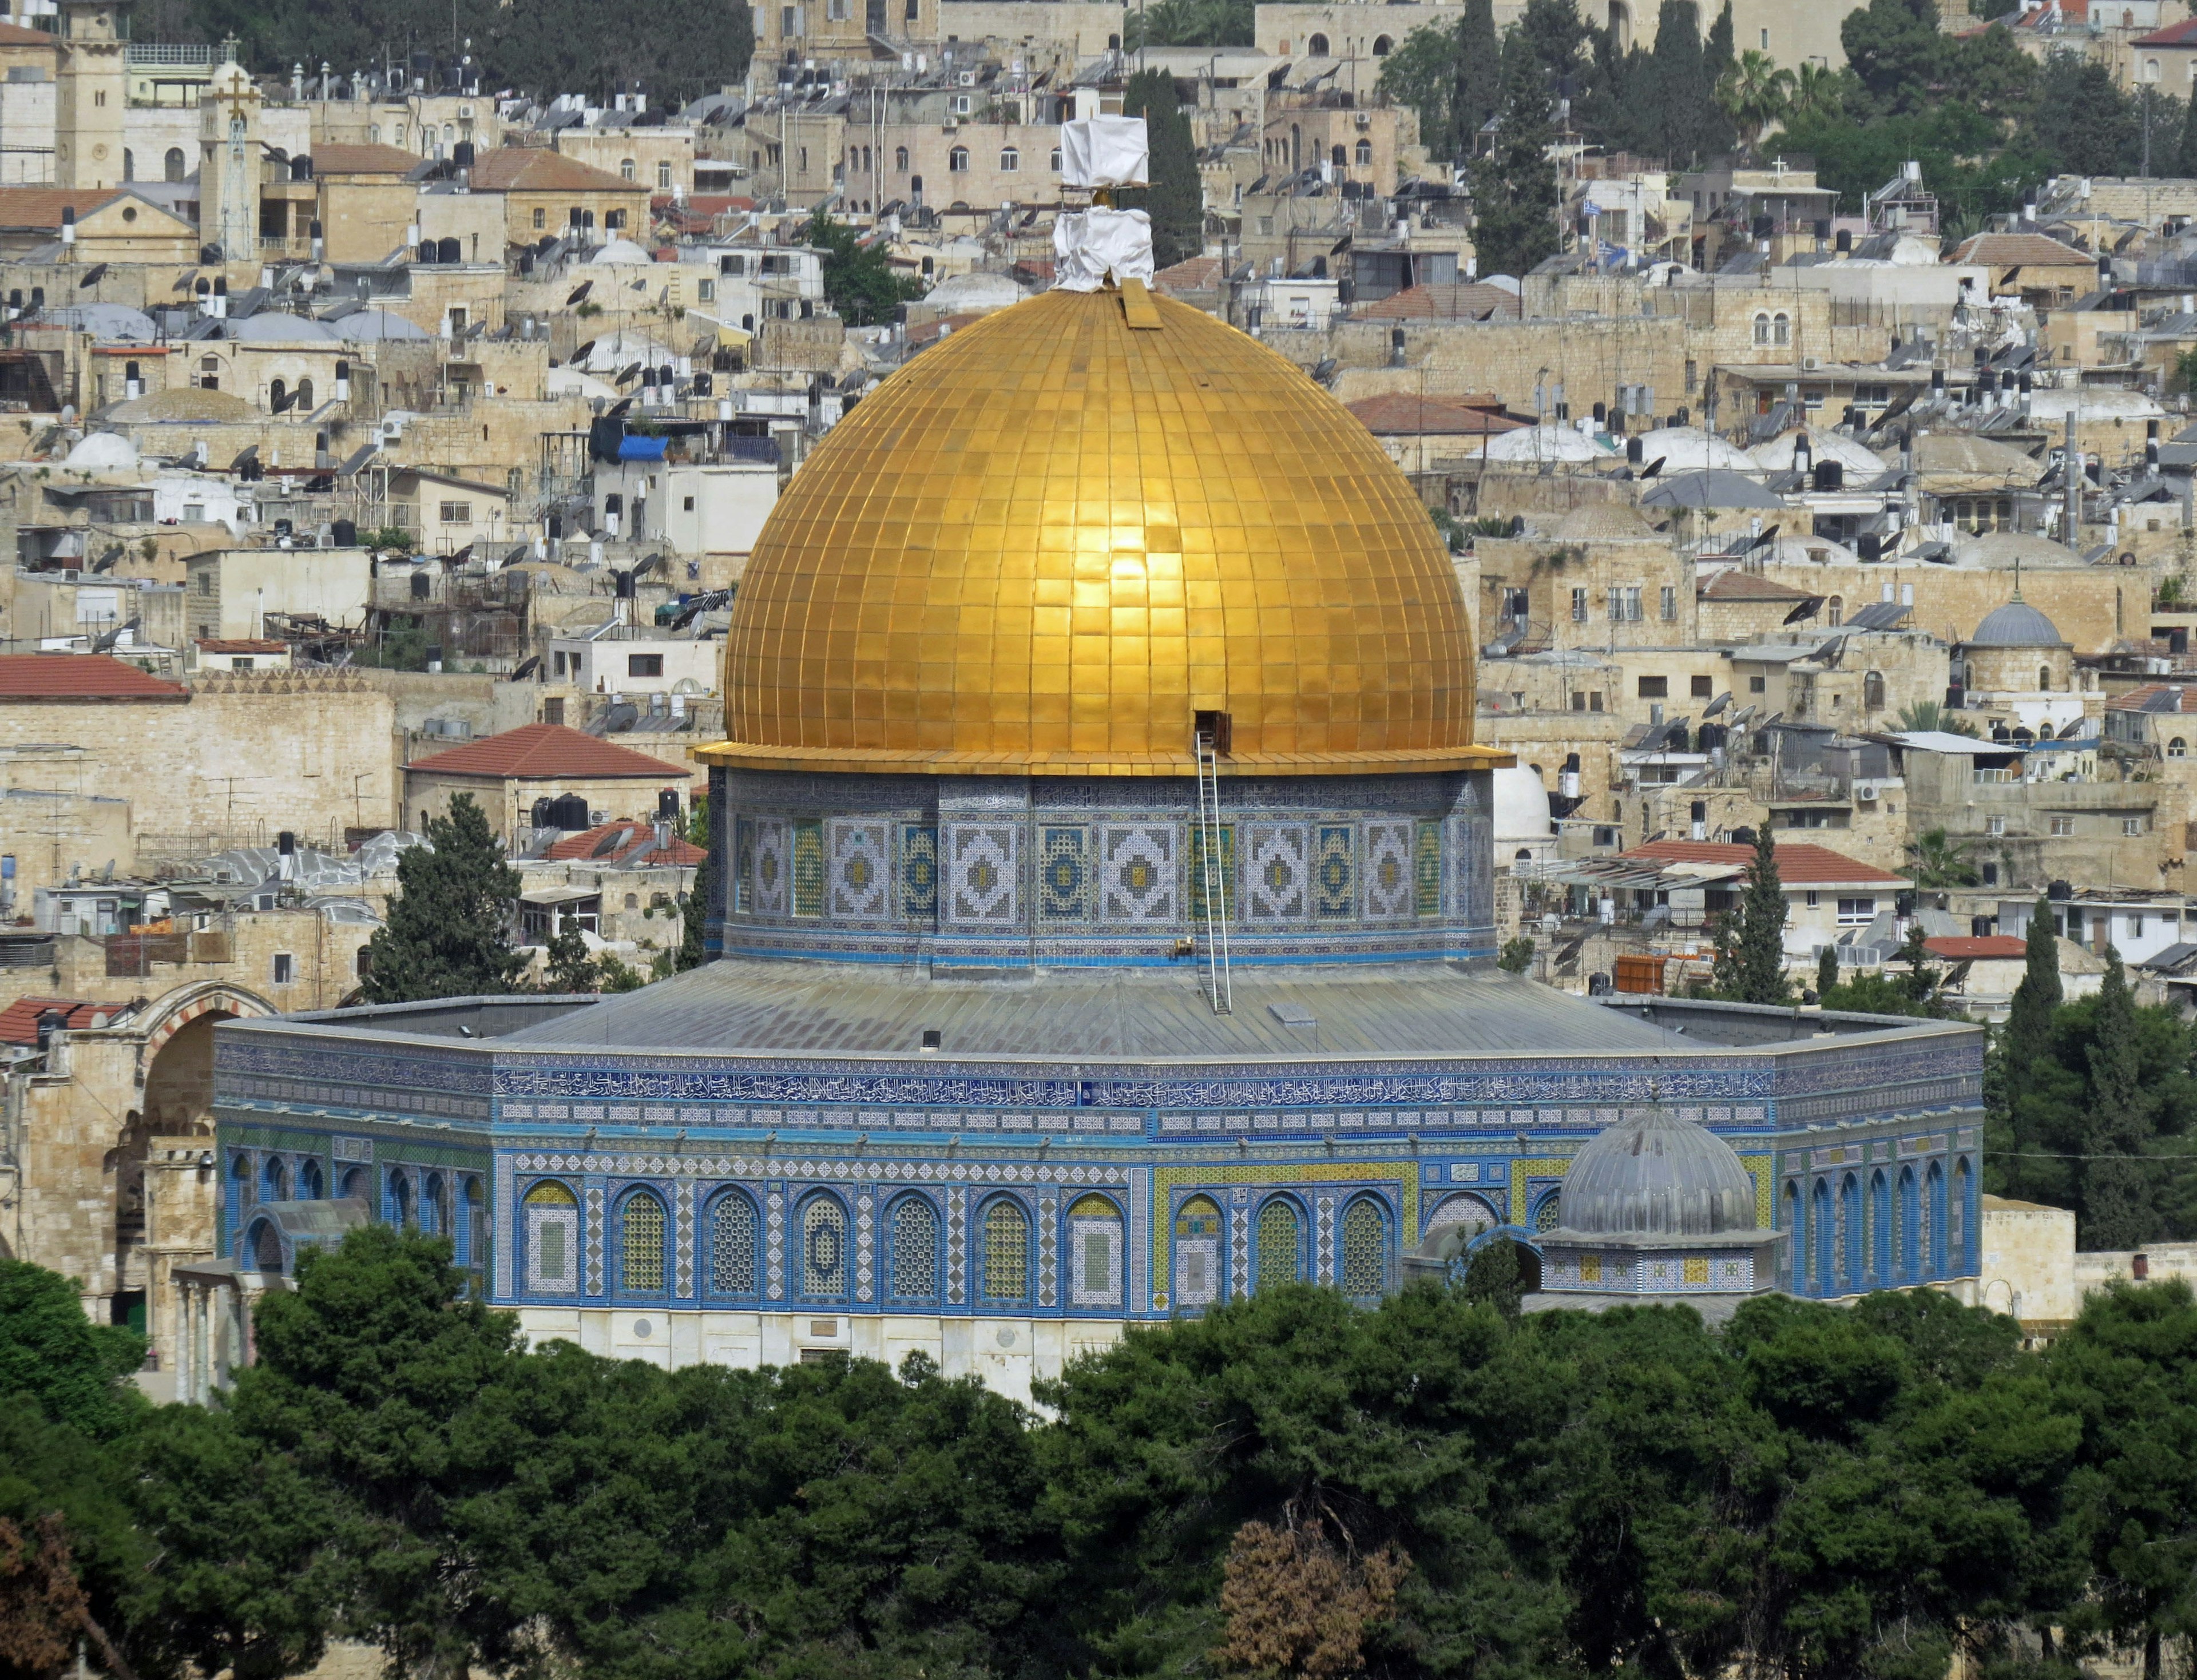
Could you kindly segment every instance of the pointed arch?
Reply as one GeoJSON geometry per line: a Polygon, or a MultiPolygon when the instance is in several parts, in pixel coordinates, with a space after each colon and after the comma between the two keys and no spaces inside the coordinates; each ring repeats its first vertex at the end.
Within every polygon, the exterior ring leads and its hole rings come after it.
{"type": "Polygon", "coordinates": [[[1121,1206],[1109,1196],[1091,1193],[1078,1199],[1068,1211],[1068,1242],[1070,1258],[1070,1306],[1118,1310],[1122,1301],[1125,1223],[1121,1206]]]}
{"type": "Polygon", "coordinates": [[[1191,1195],[1178,1207],[1174,1221],[1174,1304],[1178,1310],[1197,1311],[1220,1300],[1222,1295],[1221,1243],[1224,1223],[1219,1205],[1208,1195],[1191,1195]]]}
{"type": "Polygon", "coordinates": [[[1270,1195],[1259,1208],[1255,1232],[1255,1250],[1254,1286],[1256,1292],[1303,1280],[1305,1276],[1309,1223],[1305,1208],[1293,1195],[1270,1195]]]}
{"type": "Polygon", "coordinates": [[[653,1190],[638,1186],[626,1192],[617,1203],[618,1289],[624,1295],[663,1294],[668,1274],[666,1254],[667,1223],[664,1202],[653,1190]]]}
{"type": "Polygon", "coordinates": [[[747,1297],[758,1294],[762,1270],[759,1243],[760,1223],[755,1202],[744,1190],[728,1187],[709,1202],[704,1225],[708,1251],[704,1273],[706,1291],[714,1296],[747,1297]]]}
{"type": "Polygon", "coordinates": [[[1015,1305],[1026,1303],[1029,1298],[1030,1222],[1020,1202],[1010,1196],[1003,1196],[994,1198],[983,1210],[981,1227],[983,1237],[979,1283],[981,1301],[987,1305],[1015,1305]]]}
{"type": "Polygon", "coordinates": [[[932,1301],[939,1295],[940,1265],[939,1219],[936,1206],[927,1196],[911,1190],[892,1202],[886,1221],[888,1251],[886,1272],[889,1299],[903,1301],[932,1301]]]}

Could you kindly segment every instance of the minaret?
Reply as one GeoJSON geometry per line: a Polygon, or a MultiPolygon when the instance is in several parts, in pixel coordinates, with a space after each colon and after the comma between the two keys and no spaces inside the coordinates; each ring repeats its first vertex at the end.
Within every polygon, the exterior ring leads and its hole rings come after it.
{"type": "Polygon", "coordinates": [[[60,0],[61,53],[56,90],[55,182],[63,188],[100,188],[120,185],[125,178],[125,117],[126,101],[127,0],[60,0]]]}
{"type": "Polygon", "coordinates": [[[215,72],[201,102],[200,194],[200,236],[202,245],[218,246],[229,264],[257,264],[260,208],[260,95],[248,73],[236,61],[238,43],[233,36],[224,42],[224,61],[215,72]]]}

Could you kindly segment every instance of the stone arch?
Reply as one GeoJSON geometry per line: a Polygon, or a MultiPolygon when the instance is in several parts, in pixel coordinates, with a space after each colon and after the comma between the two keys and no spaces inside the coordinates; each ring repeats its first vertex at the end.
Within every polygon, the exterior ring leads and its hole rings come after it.
{"type": "MultiPolygon", "coordinates": [[[[223,982],[205,982],[179,988],[159,1001],[147,1021],[145,1040],[138,1057],[137,1080],[140,1090],[146,1089],[156,1061],[178,1034],[194,1022],[212,1016],[215,1019],[271,1017],[280,1013],[271,1003],[245,988],[223,982]]],[[[210,1084],[212,1042],[210,1023],[204,1047],[210,1084]]]]}

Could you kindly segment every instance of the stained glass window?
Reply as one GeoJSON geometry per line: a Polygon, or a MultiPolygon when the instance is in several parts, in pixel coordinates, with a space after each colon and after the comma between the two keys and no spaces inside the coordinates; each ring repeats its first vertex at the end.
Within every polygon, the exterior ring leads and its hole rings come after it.
{"type": "Polygon", "coordinates": [[[712,1286],[722,1294],[753,1294],[756,1289],[756,1219],[754,1206],[744,1195],[734,1193],[722,1196],[712,1211],[710,1231],[712,1286]]]}
{"type": "Polygon", "coordinates": [[[1219,1207],[1209,1197],[1198,1195],[1185,1201],[1177,1211],[1175,1220],[1176,1305],[1189,1309],[1209,1304],[1219,1298],[1220,1283],[1220,1243],[1222,1220],[1219,1207]]]}
{"type": "Polygon", "coordinates": [[[828,1197],[820,1196],[807,1204],[803,1219],[803,1293],[811,1296],[829,1296],[843,1293],[845,1273],[845,1214],[839,1204],[828,1197]]]}
{"type": "Polygon", "coordinates": [[[896,1205],[890,1226],[892,1295],[902,1298],[929,1298],[937,1294],[937,1218],[932,1205],[921,1196],[910,1196],[896,1205]]]}
{"type": "Polygon", "coordinates": [[[1003,1198],[992,1203],[985,1214],[983,1297],[988,1302],[1014,1302],[1026,1299],[1028,1283],[1028,1221],[1018,1204],[1003,1198]]]}
{"type": "Polygon", "coordinates": [[[1116,1306],[1121,1301],[1122,1223],[1117,1205],[1102,1196],[1084,1196],[1070,1210],[1070,1240],[1073,1269],[1070,1283],[1071,1304],[1077,1306],[1116,1306]]]}
{"type": "Polygon", "coordinates": [[[623,1207],[621,1265],[621,1288],[627,1292],[651,1292],[661,1290],[664,1284],[664,1215],[662,1203],[652,1194],[642,1190],[629,1196],[623,1207]]]}
{"type": "Polygon", "coordinates": [[[1300,1220],[1295,1206],[1286,1199],[1278,1196],[1268,1201],[1261,1210],[1257,1227],[1257,1288],[1262,1290],[1300,1279],[1300,1220]]]}
{"type": "Polygon", "coordinates": [[[578,1204],[571,1190],[560,1182],[547,1181],[531,1187],[525,1196],[525,1231],[527,1241],[526,1286],[530,1290],[549,1293],[569,1293],[576,1288],[575,1265],[577,1246],[578,1204]]]}
{"type": "Polygon", "coordinates": [[[1536,1210],[1534,1219],[1535,1231],[1543,1231],[1556,1229],[1561,1217],[1561,1193],[1551,1193],[1542,1201],[1536,1210]]]}
{"type": "Polygon", "coordinates": [[[1347,1295],[1355,1298],[1377,1297],[1384,1292],[1387,1278],[1386,1223],[1377,1203],[1364,1196],[1350,1204],[1343,1219],[1341,1288],[1347,1295]]]}

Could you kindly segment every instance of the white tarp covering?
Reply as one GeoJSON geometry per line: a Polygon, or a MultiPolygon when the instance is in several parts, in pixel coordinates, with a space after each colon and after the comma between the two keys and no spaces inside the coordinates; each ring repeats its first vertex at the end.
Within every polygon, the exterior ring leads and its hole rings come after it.
{"type": "Polygon", "coordinates": [[[1150,281],[1155,269],[1150,217],[1145,211],[1095,207],[1087,211],[1062,213],[1055,219],[1056,288],[1087,293],[1101,289],[1110,270],[1117,282],[1131,279],[1150,281]]]}
{"type": "Polygon", "coordinates": [[[1062,178],[1064,186],[1089,188],[1149,185],[1147,131],[1145,119],[1104,115],[1068,121],[1061,125],[1062,178]]]}

